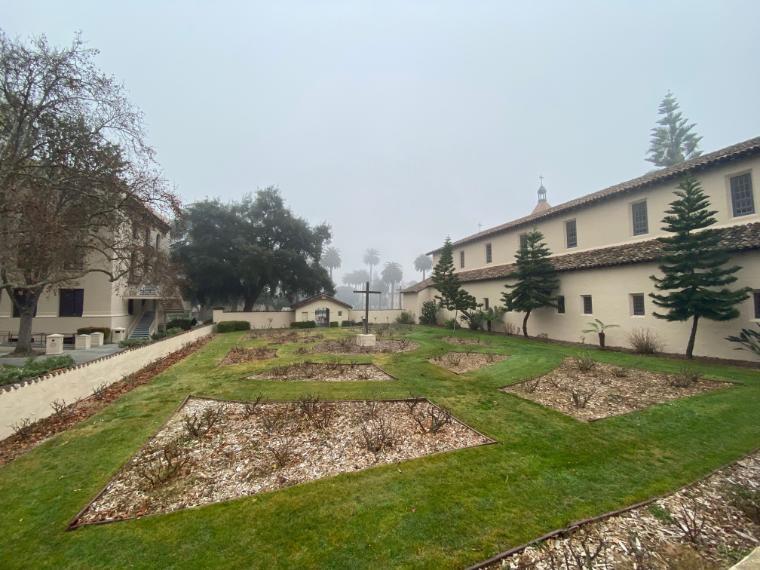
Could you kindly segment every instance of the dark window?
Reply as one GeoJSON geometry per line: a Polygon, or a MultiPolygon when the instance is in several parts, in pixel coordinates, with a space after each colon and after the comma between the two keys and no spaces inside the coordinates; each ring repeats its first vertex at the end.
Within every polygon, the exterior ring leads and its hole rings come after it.
{"type": "Polygon", "coordinates": [[[593,310],[592,295],[583,295],[582,297],[583,309],[583,313],[589,315],[593,314],[593,310]]]}
{"type": "Polygon", "coordinates": [[[760,291],[754,291],[753,295],[754,299],[754,315],[756,319],[760,319],[760,291]]]}
{"type": "Polygon", "coordinates": [[[519,238],[520,244],[520,249],[527,247],[527,234],[523,233],[525,234],[520,234],[519,238]]]}
{"type": "Polygon", "coordinates": [[[460,251],[460,268],[464,268],[465,266],[465,253],[462,249],[462,251],[460,251]]]}
{"type": "Polygon", "coordinates": [[[561,314],[565,314],[565,297],[561,295],[557,297],[557,312],[561,314]]]}
{"type": "Polygon", "coordinates": [[[483,305],[485,310],[488,310],[490,307],[489,303],[489,299],[487,298],[483,298],[484,302],[483,305]]]}
{"type": "Polygon", "coordinates": [[[750,173],[730,177],[730,185],[733,217],[754,214],[755,210],[751,177],[750,173]]]}
{"type": "Polygon", "coordinates": [[[162,237],[160,233],[157,233],[155,240],[155,247],[157,252],[160,248],[161,243],[161,239],[162,237]]]}
{"type": "Polygon", "coordinates": [[[641,201],[633,204],[631,208],[632,214],[633,235],[640,235],[648,233],[648,224],[647,205],[646,201],[641,201]]]}
{"type": "MultiPolygon", "coordinates": [[[[17,301],[23,304],[25,295],[25,289],[14,289],[13,294],[17,301]]],[[[16,304],[17,303],[12,303],[12,317],[16,318],[20,317],[20,313],[16,304]]],[[[37,304],[36,302],[33,311],[33,316],[37,316],[37,304]]]]}
{"type": "Polygon", "coordinates": [[[565,222],[566,230],[566,243],[568,248],[572,248],[577,246],[577,231],[576,220],[570,220],[565,222]]]}
{"type": "Polygon", "coordinates": [[[631,309],[634,316],[645,316],[645,299],[644,294],[639,293],[637,294],[631,294],[631,309]]]}
{"type": "Polygon", "coordinates": [[[84,289],[59,289],[59,317],[81,317],[83,313],[83,309],[84,289]]]}
{"type": "Polygon", "coordinates": [[[485,247],[486,263],[491,263],[492,261],[492,244],[488,242],[485,247]]]}

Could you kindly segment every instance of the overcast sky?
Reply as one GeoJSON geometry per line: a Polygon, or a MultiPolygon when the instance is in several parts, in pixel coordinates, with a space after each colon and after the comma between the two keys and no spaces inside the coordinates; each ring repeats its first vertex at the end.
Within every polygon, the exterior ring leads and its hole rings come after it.
{"type": "Polygon", "coordinates": [[[445,2],[318,2],[176,2],[28,1],[0,4],[0,26],[8,35],[25,37],[45,33],[53,43],[64,44],[80,29],[89,45],[99,49],[98,65],[124,82],[133,103],[144,111],[149,137],[167,176],[187,203],[209,196],[235,200],[246,192],[276,184],[293,210],[313,223],[330,222],[346,272],[360,267],[363,250],[377,247],[383,261],[401,261],[407,281],[416,278],[412,263],[417,254],[439,246],[447,234],[455,239],[530,212],[535,203],[539,175],[543,175],[552,205],[640,175],[651,168],[644,159],[660,99],[671,88],[686,115],[697,124],[705,152],[759,135],[760,1],[445,2]]]}

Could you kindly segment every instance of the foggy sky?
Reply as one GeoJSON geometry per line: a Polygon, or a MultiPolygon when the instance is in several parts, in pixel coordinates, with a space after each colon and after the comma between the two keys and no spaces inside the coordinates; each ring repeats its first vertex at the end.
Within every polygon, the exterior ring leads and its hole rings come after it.
{"type": "Polygon", "coordinates": [[[45,33],[54,44],[68,44],[78,29],[90,46],[101,50],[96,63],[125,84],[132,102],[144,112],[150,140],[167,177],[187,203],[207,197],[234,199],[257,188],[278,185],[292,210],[314,223],[330,222],[345,271],[360,268],[362,252],[368,247],[380,249],[382,261],[401,261],[406,281],[418,279],[411,264],[416,255],[439,246],[447,234],[454,239],[529,213],[535,203],[539,175],[543,175],[552,205],[643,174],[653,167],[644,160],[660,100],[670,88],[703,138],[701,148],[707,152],[760,134],[759,3],[754,1],[688,2],[366,2],[91,2],[28,0],[0,5],[0,27],[11,37],[45,33]]]}

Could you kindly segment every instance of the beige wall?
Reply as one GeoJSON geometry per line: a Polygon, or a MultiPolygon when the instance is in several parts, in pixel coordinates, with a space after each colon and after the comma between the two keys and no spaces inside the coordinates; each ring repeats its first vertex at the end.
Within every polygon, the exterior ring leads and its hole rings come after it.
{"type": "MultiPolygon", "coordinates": [[[[368,317],[370,324],[385,324],[394,323],[403,311],[402,309],[388,309],[384,310],[370,310],[368,317]]],[[[350,311],[350,318],[348,319],[357,323],[361,322],[365,314],[364,310],[353,309],[355,310],[350,311]]]]}
{"type": "MultiPolygon", "coordinates": [[[[645,190],[633,192],[548,218],[544,220],[454,248],[454,262],[456,270],[460,272],[459,252],[465,250],[465,270],[513,262],[519,246],[519,235],[535,227],[542,232],[551,251],[556,255],[618,244],[645,240],[662,235],[661,222],[668,205],[675,197],[673,193],[679,181],[675,181],[645,190]],[[632,236],[631,203],[647,200],[649,233],[641,236],[632,236]],[[574,248],[566,248],[565,221],[576,219],[578,246],[574,248]],[[493,261],[488,265],[485,260],[485,245],[490,242],[492,246],[493,261]]],[[[760,156],[735,162],[696,174],[710,199],[711,207],[717,211],[718,227],[760,221],[760,156]],[[756,214],[732,218],[729,189],[729,176],[751,171],[756,214]]],[[[521,218],[528,212],[505,212],[505,220],[521,218]]],[[[438,260],[434,254],[434,263],[438,260]]]]}
{"type": "Polygon", "coordinates": [[[232,321],[248,321],[251,325],[251,329],[274,328],[288,328],[293,321],[293,311],[270,311],[248,312],[229,312],[219,309],[213,309],[213,323],[232,321]]]}
{"type": "MultiPolygon", "coordinates": [[[[560,288],[557,294],[565,296],[566,314],[560,314],[554,309],[540,309],[533,312],[528,323],[530,335],[546,334],[553,339],[597,344],[597,335],[581,333],[589,321],[598,318],[606,324],[617,324],[620,328],[610,329],[607,334],[607,345],[629,347],[628,335],[633,329],[646,328],[653,330],[664,343],[666,352],[684,353],[691,322],[667,322],[650,315],[656,308],[649,297],[645,297],[646,316],[631,315],[630,293],[643,293],[647,295],[654,290],[650,275],[659,273],[656,264],[648,263],[610,268],[560,273],[560,288]],[[592,295],[594,311],[593,315],[582,315],[581,295],[592,295]]],[[[758,320],[754,318],[753,302],[751,298],[740,304],[741,317],[726,322],[700,321],[695,348],[696,355],[745,360],[760,360],[749,352],[735,350],[736,345],[725,340],[725,336],[737,334],[741,328],[755,327],[758,320]]],[[[730,262],[742,266],[735,287],[747,286],[760,291],[760,251],[736,254],[730,262]]],[[[482,303],[484,298],[489,298],[491,306],[502,305],[501,297],[506,280],[465,283],[464,287],[482,303]]],[[[431,287],[417,295],[405,293],[405,302],[415,306],[414,312],[418,317],[421,304],[435,293],[431,287]]],[[[505,315],[505,321],[516,327],[522,327],[523,313],[512,312],[505,315]]]]}
{"type": "MultiPolygon", "coordinates": [[[[213,323],[238,320],[251,322],[251,328],[259,329],[264,328],[288,328],[293,321],[308,321],[315,320],[315,310],[325,307],[330,309],[330,321],[340,323],[345,320],[360,322],[364,315],[364,311],[348,309],[331,301],[316,301],[294,311],[231,312],[227,312],[220,309],[213,309],[213,323]]],[[[403,310],[394,308],[393,310],[369,310],[369,324],[381,324],[394,323],[403,310]]]]}
{"type": "Polygon", "coordinates": [[[325,308],[329,309],[329,314],[330,322],[340,322],[344,320],[350,320],[349,314],[352,309],[329,300],[316,300],[306,305],[293,310],[295,321],[305,321],[316,320],[316,311],[325,308]]]}

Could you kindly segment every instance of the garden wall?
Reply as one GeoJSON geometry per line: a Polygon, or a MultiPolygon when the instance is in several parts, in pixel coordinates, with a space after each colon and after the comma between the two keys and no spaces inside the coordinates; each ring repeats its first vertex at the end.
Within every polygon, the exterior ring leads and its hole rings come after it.
{"type": "Polygon", "coordinates": [[[82,365],[57,374],[41,378],[36,381],[0,393],[0,440],[13,433],[11,426],[23,418],[35,420],[49,416],[53,411],[50,404],[56,400],[64,400],[67,404],[91,395],[94,388],[102,384],[109,385],[174,352],[195,341],[212,333],[214,326],[208,325],[141,347],[117,353],[82,365]]]}
{"type": "MultiPolygon", "coordinates": [[[[293,310],[283,311],[226,312],[222,309],[213,309],[213,323],[229,321],[246,321],[250,323],[252,329],[281,328],[288,328],[297,317],[293,310]]],[[[385,310],[369,310],[369,324],[383,324],[394,323],[401,313],[403,309],[389,309],[385,310]]],[[[344,309],[342,315],[338,316],[338,309],[331,310],[331,320],[339,322],[349,320],[359,323],[364,316],[364,310],[350,310],[344,309]]],[[[308,311],[309,319],[297,319],[300,320],[314,320],[313,308],[304,308],[304,312],[308,311]]]]}

